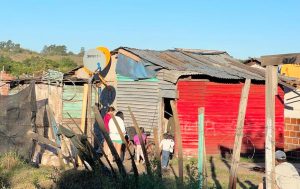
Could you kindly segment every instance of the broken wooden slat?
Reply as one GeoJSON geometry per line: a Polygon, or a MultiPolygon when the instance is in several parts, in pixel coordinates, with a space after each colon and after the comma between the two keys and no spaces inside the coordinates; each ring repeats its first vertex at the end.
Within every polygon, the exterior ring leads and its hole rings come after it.
{"type": "Polygon", "coordinates": [[[146,152],[145,144],[143,140],[142,135],[137,122],[133,113],[134,112],[132,112],[130,107],[128,107],[129,112],[131,116],[133,123],[134,126],[139,138],[141,145],[143,153],[145,159],[147,174],[150,175],[151,175],[151,170],[150,163],[148,157],[147,150],[146,152]]]}
{"type": "Polygon", "coordinates": [[[250,79],[246,79],[245,83],[242,90],[239,107],[239,112],[237,122],[236,132],[234,145],[233,149],[233,153],[231,167],[230,171],[229,184],[228,188],[231,189],[235,189],[236,187],[237,171],[240,159],[240,155],[242,143],[243,135],[244,122],[245,118],[247,105],[249,92],[251,81],[250,79]]]}
{"type": "Polygon", "coordinates": [[[95,106],[93,106],[93,107],[95,118],[98,124],[99,128],[101,131],[107,143],[109,148],[110,148],[111,152],[114,157],[120,173],[123,177],[126,177],[126,171],[122,162],[119,155],[118,154],[116,150],[110,137],[105,128],[103,120],[97,107],[95,106]]]}
{"type": "Polygon", "coordinates": [[[183,183],[183,154],[182,145],[181,130],[180,128],[178,114],[176,104],[174,100],[171,100],[170,103],[173,114],[175,127],[175,143],[177,143],[178,149],[178,161],[179,175],[179,179],[181,186],[183,183]]]}

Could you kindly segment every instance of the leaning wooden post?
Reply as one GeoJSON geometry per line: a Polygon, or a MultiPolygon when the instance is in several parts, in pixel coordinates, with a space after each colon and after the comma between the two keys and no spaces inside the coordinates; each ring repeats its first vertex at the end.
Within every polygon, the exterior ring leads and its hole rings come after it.
{"type": "Polygon", "coordinates": [[[81,123],[81,126],[80,127],[84,134],[88,133],[87,132],[86,123],[87,110],[88,92],[88,84],[84,84],[83,98],[82,105],[81,123]]]}
{"type": "Polygon", "coordinates": [[[171,100],[170,103],[173,114],[175,127],[175,143],[177,143],[178,149],[178,162],[179,174],[179,178],[180,184],[183,184],[183,154],[182,145],[181,130],[180,128],[178,114],[176,104],[174,100],[171,100]]]}
{"type": "Polygon", "coordinates": [[[155,156],[157,168],[157,175],[160,177],[158,178],[162,178],[161,169],[160,153],[159,142],[158,128],[156,127],[154,127],[153,130],[154,137],[155,147],[155,156]]]}
{"type": "Polygon", "coordinates": [[[235,136],[235,140],[233,148],[233,153],[231,165],[229,181],[229,185],[228,188],[231,189],[236,189],[237,170],[239,165],[241,148],[242,144],[243,134],[244,123],[246,112],[247,105],[249,92],[251,81],[250,79],[246,79],[245,83],[243,87],[240,100],[238,117],[237,122],[236,132],[235,136]]]}
{"type": "Polygon", "coordinates": [[[267,66],[266,71],[265,92],[266,110],[265,108],[266,113],[265,116],[266,116],[265,120],[266,124],[265,137],[265,153],[266,181],[266,188],[269,189],[275,189],[275,92],[274,88],[276,83],[274,80],[276,77],[276,67],[269,65],[271,66],[267,66]]]}
{"type": "Polygon", "coordinates": [[[132,166],[134,173],[135,177],[138,178],[138,174],[139,176],[138,172],[134,159],[134,157],[131,151],[128,146],[127,142],[124,136],[124,133],[122,133],[120,126],[116,119],[114,115],[112,115],[112,118],[114,122],[119,134],[121,139],[125,145],[128,152],[130,156],[132,164],[132,166]]]}
{"type": "Polygon", "coordinates": [[[120,173],[123,177],[126,177],[126,171],[118,154],[115,148],[111,139],[106,130],[104,126],[104,123],[99,111],[97,107],[95,106],[93,106],[94,112],[95,117],[98,124],[99,128],[101,131],[107,143],[109,148],[110,148],[111,152],[112,153],[114,157],[120,173]]]}
{"type": "Polygon", "coordinates": [[[204,131],[204,108],[202,107],[198,109],[198,168],[199,184],[199,188],[203,188],[203,173],[204,165],[203,167],[204,161],[204,136],[205,138],[204,131]]]}
{"type": "Polygon", "coordinates": [[[132,112],[130,107],[128,107],[129,112],[133,121],[133,124],[138,135],[139,139],[139,140],[141,144],[142,149],[145,160],[147,173],[149,175],[153,174],[151,172],[151,170],[150,163],[148,157],[147,150],[146,152],[145,144],[143,140],[142,135],[137,122],[133,113],[132,112]]]}
{"type": "Polygon", "coordinates": [[[87,117],[86,134],[89,139],[90,143],[93,143],[91,131],[93,130],[92,125],[93,125],[92,120],[92,84],[88,84],[87,102],[87,108],[86,113],[87,117]]]}

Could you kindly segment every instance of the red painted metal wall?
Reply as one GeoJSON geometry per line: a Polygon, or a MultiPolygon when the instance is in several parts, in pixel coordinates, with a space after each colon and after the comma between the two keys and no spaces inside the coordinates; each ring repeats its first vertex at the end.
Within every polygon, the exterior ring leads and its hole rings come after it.
{"type": "MultiPolygon", "coordinates": [[[[222,151],[232,150],[234,141],[235,130],[237,121],[240,98],[243,83],[239,84],[229,84],[204,81],[179,81],[178,86],[179,100],[177,101],[177,105],[181,130],[184,154],[190,156],[197,156],[198,140],[198,107],[205,107],[205,130],[206,150],[208,154],[218,154],[222,151]]],[[[257,154],[260,151],[264,150],[265,120],[265,86],[263,85],[251,84],[248,100],[248,104],[246,112],[242,150],[243,153],[247,152],[252,154],[254,147],[257,154]]],[[[278,95],[276,98],[276,121],[276,147],[283,148],[284,142],[283,130],[284,128],[284,118],[283,91],[278,87],[278,95]]]]}

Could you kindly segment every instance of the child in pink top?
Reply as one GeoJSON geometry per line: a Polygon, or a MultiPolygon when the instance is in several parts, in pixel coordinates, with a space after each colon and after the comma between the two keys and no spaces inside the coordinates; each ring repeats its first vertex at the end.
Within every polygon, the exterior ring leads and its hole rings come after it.
{"type": "MultiPolygon", "coordinates": [[[[145,162],[144,153],[143,155],[141,144],[137,133],[134,137],[134,139],[133,139],[136,146],[136,152],[137,164],[139,164],[140,159],[140,155],[141,156],[143,160],[143,164],[145,162]]],[[[144,142],[145,145],[146,142],[146,136],[144,132],[144,128],[142,127],[140,127],[140,130],[142,134],[142,138],[144,142]]]]}

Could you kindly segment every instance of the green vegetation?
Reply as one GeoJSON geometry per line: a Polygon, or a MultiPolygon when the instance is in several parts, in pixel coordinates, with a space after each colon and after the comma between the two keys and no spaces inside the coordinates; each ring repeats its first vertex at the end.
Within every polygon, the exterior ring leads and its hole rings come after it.
{"type": "Polygon", "coordinates": [[[15,61],[8,57],[2,56],[0,56],[0,67],[5,69],[8,72],[15,76],[19,76],[23,74],[33,75],[41,75],[43,71],[45,71],[49,69],[52,69],[63,72],[66,72],[76,67],[77,65],[74,61],[67,57],[63,58],[59,59],[61,60],[56,61],[49,59],[43,57],[35,56],[28,58],[21,62],[15,61]]]}
{"type": "Polygon", "coordinates": [[[0,188],[10,188],[19,189],[28,188],[26,189],[35,188],[50,188],[51,184],[54,183],[50,180],[52,169],[47,167],[39,168],[34,167],[24,161],[14,152],[10,152],[4,154],[0,156],[0,188]]]}
{"type": "Polygon", "coordinates": [[[0,69],[3,69],[15,76],[19,76],[23,74],[31,76],[34,74],[35,76],[40,75],[45,71],[49,69],[58,70],[56,71],[66,72],[74,68],[78,65],[82,64],[82,57],[84,52],[84,48],[82,48],[78,55],[74,55],[74,53],[67,51],[67,47],[64,45],[55,45],[45,46],[41,54],[22,48],[21,48],[20,44],[13,43],[10,39],[6,42],[0,42],[0,69]]]}
{"type": "MultiPolygon", "coordinates": [[[[144,173],[139,174],[138,182],[136,182],[134,175],[129,173],[125,179],[120,176],[114,177],[107,172],[102,172],[99,170],[94,171],[80,170],[76,170],[69,168],[65,171],[59,170],[56,168],[42,166],[38,168],[32,166],[24,161],[14,152],[10,152],[0,156],[0,188],[25,188],[29,189],[34,188],[72,188],[76,189],[87,188],[109,188],[130,188],[156,189],[187,188],[191,189],[199,187],[197,164],[197,159],[184,159],[184,181],[183,185],[179,185],[178,178],[178,172],[177,160],[173,159],[171,162],[170,169],[164,172],[161,180],[156,173],[155,166],[155,162],[151,162],[153,176],[151,177],[144,173]]],[[[207,158],[207,180],[208,188],[227,188],[229,177],[229,162],[217,156],[212,156],[207,158]]],[[[243,163],[238,170],[237,188],[257,188],[258,183],[260,183],[264,174],[262,173],[250,171],[243,163]]],[[[128,168],[131,166],[127,164],[128,168]]]]}

